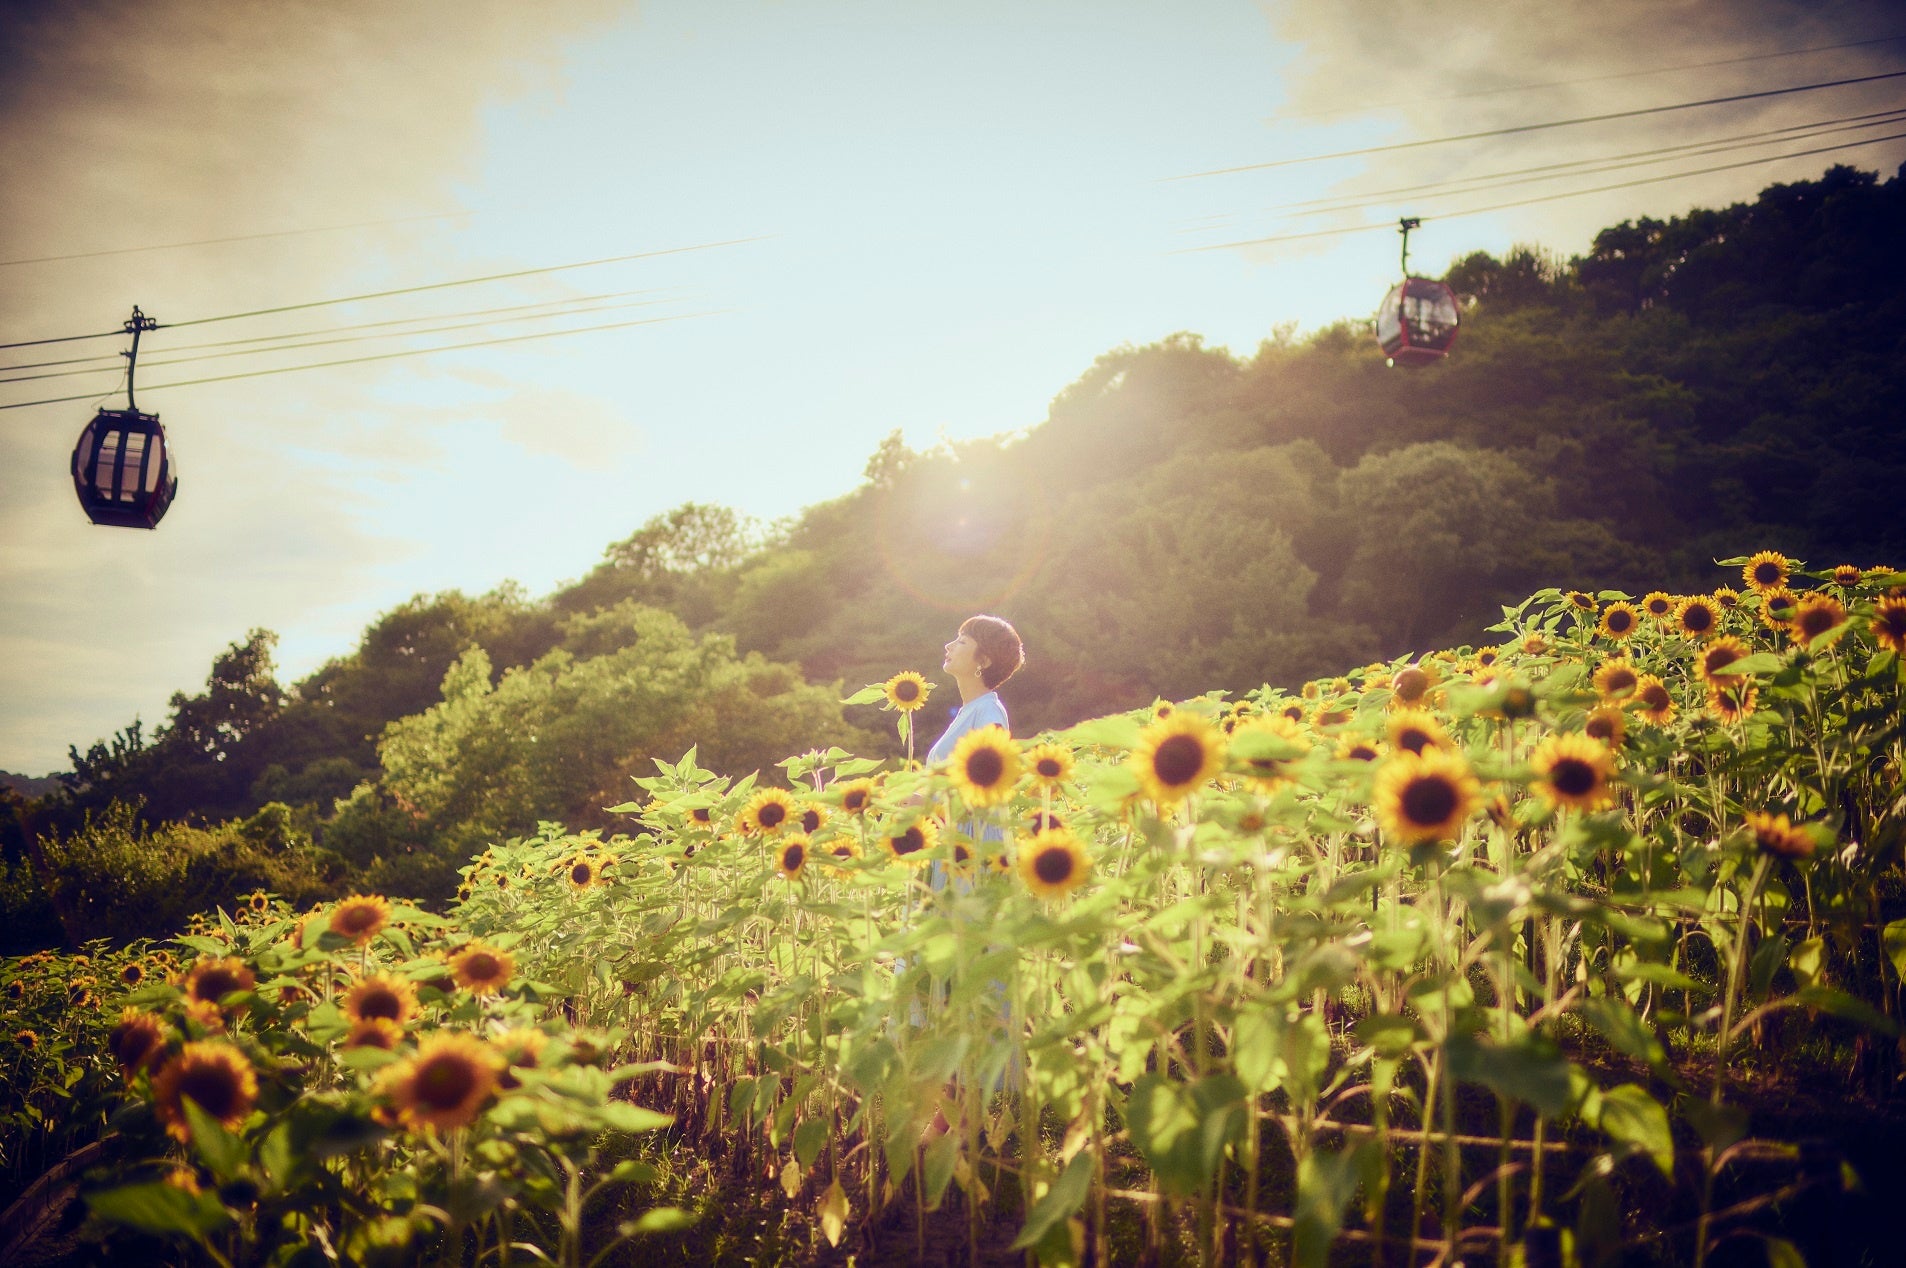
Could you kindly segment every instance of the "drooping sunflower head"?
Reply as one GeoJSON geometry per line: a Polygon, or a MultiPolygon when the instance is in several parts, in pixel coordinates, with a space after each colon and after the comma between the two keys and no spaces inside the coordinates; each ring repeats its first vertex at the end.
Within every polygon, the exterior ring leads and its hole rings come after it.
{"type": "Polygon", "coordinates": [[[1730,724],[1738,723],[1753,714],[1757,708],[1758,686],[1750,680],[1736,677],[1725,677],[1709,680],[1706,701],[1708,711],[1723,722],[1730,724]]]}
{"type": "Polygon", "coordinates": [[[1566,595],[1566,599],[1570,607],[1583,612],[1594,612],[1598,605],[1595,597],[1584,592],[1571,589],[1566,595]]]}
{"type": "Polygon", "coordinates": [[[1719,630],[1721,611],[1709,596],[1696,595],[1685,598],[1676,609],[1675,618],[1676,625],[1682,636],[1694,640],[1704,640],[1713,636],[1719,630]]]}
{"type": "Polygon", "coordinates": [[[1701,651],[1696,663],[1697,674],[1704,682],[1713,683],[1717,678],[1732,681],[1734,676],[1727,674],[1728,667],[1749,655],[1749,647],[1739,639],[1729,636],[1721,636],[1709,642],[1701,651]]]}
{"type": "Polygon", "coordinates": [[[811,836],[818,831],[828,822],[829,814],[825,807],[811,801],[802,803],[798,808],[795,822],[798,832],[811,836]]]}
{"type": "Polygon", "coordinates": [[[1033,779],[1039,787],[1055,790],[1071,777],[1074,767],[1074,757],[1071,750],[1060,744],[1046,743],[1035,747],[1026,754],[1027,765],[1033,779]]]}
{"type": "Polygon", "coordinates": [[[932,819],[922,818],[902,826],[898,826],[886,836],[886,844],[893,857],[906,861],[922,861],[937,843],[938,825],[932,819]]]}
{"type": "Polygon", "coordinates": [[[403,1122],[415,1131],[427,1127],[443,1130],[466,1126],[474,1121],[497,1088],[501,1059],[491,1046],[470,1035],[456,1032],[442,1032],[425,1037],[414,1056],[385,1069],[379,1083],[403,1122]]]}
{"type": "Polygon", "coordinates": [[[1630,661],[1617,657],[1604,662],[1595,672],[1592,679],[1594,687],[1605,701],[1620,701],[1628,699],[1636,689],[1640,676],[1630,661]]]}
{"type": "Polygon", "coordinates": [[[366,945],[387,925],[391,912],[390,904],[384,897],[375,895],[355,895],[339,901],[332,911],[328,924],[329,931],[349,939],[358,946],[366,945]]]}
{"type": "Polygon", "coordinates": [[[1377,772],[1372,795],[1376,817],[1386,834],[1401,843],[1410,845],[1456,838],[1477,806],[1481,795],[1480,785],[1461,755],[1436,748],[1426,748],[1422,753],[1398,752],[1383,761],[1377,772]]]}
{"type": "Polygon", "coordinates": [[[909,670],[897,674],[884,684],[884,692],[889,705],[898,711],[910,713],[923,707],[932,688],[919,673],[909,670]]]}
{"type": "Polygon", "coordinates": [[[1843,564],[1835,567],[1832,573],[1832,578],[1835,584],[1845,589],[1856,587],[1862,579],[1862,569],[1855,565],[1843,564]]]}
{"type": "Polygon", "coordinates": [[[1603,636],[1616,641],[1625,640],[1635,632],[1640,623],[1640,611],[1631,603],[1619,600],[1611,603],[1601,614],[1599,630],[1603,636]]]}
{"type": "Polygon", "coordinates": [[[1520,649],[1523,655],[1532,657],[1544,655],[1551,649],[1546,637],[1539,633],[1530,633],[1521,640],[1520,649]]]}
{"type": "Polygon", "coordinates": [[[13,1037],[15,1044],[27,1051],[36,1050],[40,1042],[39,1035],[35,1031],[29,1028],[25,1028],[15,1032],[13,1037]]]}
{"type": "Polygon", "coordinates": [[[372,1017],[352,1022],[344,1040],[344,1045],[347,1049],[374,1048],[386,1051],[395,1051],[402,1041],[404,1032],[398,1023],[387,1018],[372,1017]]]}
{"type": "Polygon", "coordinates": [[[1004,728],[993,725],[969,732],[958,741],[949,762],[949,774],[964,803],[975,808],[1002,804],[1011,799],[1020,774],[1021,760],[1018,747],[1004,728]]]}
{"type": "Polygon", "coordinates": [[[777,868],[784,879],[793,880],[800,877],[807,861],[811,847],[809,839],[803,835],[790,835],[778,845],[776,853],[777,868]]]}
{"type": "Polygon", "coordinates": [[[514,963],[512,954],[476,941],[465,946],[451,958],[450,965],[458,986],[479,995],[497,994],[513,975],[514,963]]]}
{"type": "Polygon", "coordinates": [[[1585,720],[1583,734],[1611,748],[1620,748],[1626,736],[1625,716],[1621,708],[1606,705],[1590,711],[1585,720]]]}
{"type": "Polygon", "coordinates": [[[1754,590],[1763,594],[1786,585],[1793,564],[1784,555],[1773,551],[1761,551],[1752,556],[1743,568],[1742,576],[1745,583],[1754,590]]]}
{"type": "Polygon", "coordinates": [[[1899,655],[1906,655],[1906,596],[1888,596],[1880,599],[1874,604],[1874,616],[1869,627],[1878,645],[1899,655]]]}
{"type": "Polygon", "coordinates": [[[1530,759],[1538,775],[1534,787],[1538,795],[1555,808],[1598,809],[1612,800],[1613,757],[1608,746],[1585,735],[1551,734],[1538,744],[1530,759]]]}
{"type": "Polygon", "coordinates": [[[251,968],[235,957],[216,957],[203,954],[185,974],[182,985],[188,1004],[217,1007],[221,999],[234,992],[252,990],[257,978],[251,968]]]}
{"type": "Polygon", "coordinates": [[[1762,812],[1751,812],[1745,815],[1745,823],[1753,834],[1757,848],[1778,857],[1796,860],[1812,856],[1816,848],[1814,837],[1805,828],[1791,823],[1787,815],[1762,812]]]}
{"type": "Polygon", "coordinates": [[[1653,618],[1664,621],[1670,617],[1676,606],[1674,597],[1663,591],[1654,591],[1645,596],[1642,603],[1643,610],[1653,618]]]}
{"type": "Polygon", "coordinates": [[[1231,737],[1229,751],[1236,764],[1234,769],[1241,769],[1267,791],[1281,786],[1290,781],[1292,767],[1311,749],[1311,742],[1300,725],[1279,714],[1251,719],[1239,725],[1231,737]]]}
{"type": "Polygon", "coordinates": [[[1790,637],[1803,647],[1811,646],[1814,640],[1826,634],[1845,621],[1847,614],[1845,606],[1837,599],[1829,595],[1816,593],[1800,601],[1789,624],[1790,637]]]}
{"type": "Polygon", "coordinates": [[[1655,726],[1665,725],[1673,717],[1675,706],[1672,695],[1659,677],[1652,675],[1642,675],[1634,692],[1633,701],[1638,717],[1655,726]]]}
{"type": "Polygon", "coordinates": [[[171,1135],[183,1144],[192,1139],[184,1102],[189,1097],[206,1114],[228,1130],[236,1130],[250,1113],[257,1096],[256,1075],[249,1061],[238,1048],[219,1039],[187,1043],[161,1067],[152,1082],[155,1113],[171,1135]]]}
{"type": "Polygon", "coordinates": [[[1798,597],[1791,591],[1783,587],[1764,592],[1761,596],[1760,618],[1765,627],[1782,632],[1791,623],[1798,608],[1798,597]]]}
{"type": "Polygon", "coordinates": [[[845,814],[856,816],[864,815],[871,803],[874,791],[874,782],[870,779],[857,779],[841,785],[840,792],[842,809],[845,814]]]}
{"type": "Polygon", "coordinates": [[[1194,713],[1181,712],[1144,729],[1129,759],[1144,793],[1161,806],[1176,804],[1202,787],[1223,768],[1225,741],[1216,728],[1194,713]]]}
{"type": "Polygon", "coordinates": [[[1427,711],[1410,709],[1397,711],[1390,716],[1386,725],[1388,740],[1393,748],[1419,755],[1431,749],[1449,748],[1449,738],[1441,723],[1427,711]]]}
{"type": "Polygon", "coordinates": [[[1424,662],[1401,669],[1394,675],[1391,685],[1393,703],[1399,707],[1414,707],[1424,703],[1439,681],[1437,668],[1433,662],[1424,662]]]}
{"type": "Polygon", "coordinates": [[[418,1003],[414,986],[407,980],[379,972],[359,980],[346,993],[342,1005],[346,1017],[353,1022],[376,1019],[388,1020],[401,1027],[407,1025],[417,1012],[418,1003]]]}
{"type": "Polygon", "coordinates": [[[1738,608],[1741,603],[1741,595],[1732,588],[1722,587],[1716,589],[1711,596],[1717,606],[1724,611],[1730,611],[1738,608]]]}
{"type": "Polygon", "coordinates": [[[108,1047],[127,1079],[135,1077],[140,1071],[157,1064],[167,1041],[166,1032],[162,1019],[156,1015],[131,1007],[123,1009],[119,1021],[108,1034],[108,1047]]]}
{"type": "Polygon", "coordinates": [[[739,819],[743,832],[770,834],[777,832],[796,815],[794,798],[786,791],[775,788],[763,788],[754,795],[743,810],[739,819]]]}
{"type": "Polygon", "coordinates": [[[1090,872],[1090,860],[1080,843],[1065,828],[1042,831],[1019,848],[1018,867],[1022,880],[1033,893],[1045,898],[1060,898],[1085,882],[1090,872]]]}

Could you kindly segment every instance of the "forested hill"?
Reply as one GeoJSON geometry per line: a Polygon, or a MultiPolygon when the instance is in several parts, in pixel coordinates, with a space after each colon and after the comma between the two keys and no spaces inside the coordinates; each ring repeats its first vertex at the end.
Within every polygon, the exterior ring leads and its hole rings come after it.
{"type": "Polygon", "coordinates": [[[818,742],[880,743],[839,720],[834,694],[909,667],[937,673],[939,649],[964,615],[987,610],[1014,620],[1027,637],[1029,664],[1006,694],[1022,734],[1152,699],[1297,680],[1410,650],[1483,641],[1499,607],[1546,585],[1670,592],[1714,587],[1713,559],[1768,547],[1820,566],[1906,562],[1901,423],[1906,414],[1906,182],[1835,167],[1817,181],[1769,187],[1752,203],[1607,228],[1586,255],[1565,262],[1535,247],[1456,260],[1446,278],[1466,299],[1462,335],[1448,363],[1418,371],[1386,368],[1359,317],[1303,339],[1276,337],[1243,358],[1186,334],[1101,355],[1031,429],[918,454],[893,437],[870,459],[861,486],[765,534],[723,507],[685,506],[612,545],[594,571],[556,594],[423,595],[374,622],[356,650],[288,689],[274,680],[269,632],[256,631],[219,659],[202,694],[174,696],[171,719],[148,736],[136,724],[75,757],[65,791],[40,805],[40,823],[69,832],[87,811],[143,797],[147,821],[236,818],[276,801],[351,866],[421,853],[439,858],[552,817],[586,825],[628,790],[627,778],[701,741],[703,763],[741,773],[818,742]]]}

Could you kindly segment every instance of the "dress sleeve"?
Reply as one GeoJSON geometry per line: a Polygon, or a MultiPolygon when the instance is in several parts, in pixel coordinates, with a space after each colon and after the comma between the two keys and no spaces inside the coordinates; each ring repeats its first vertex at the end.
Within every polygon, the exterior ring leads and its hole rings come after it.
{"type": "Polygon", "coordinates": [[[1007,713],[1003,704],[996,695],[992,695],[982,702],[979,708],[975,710],[973,729],[995,725],[1004,729],[1010,734],[1010,724],[1007,713]]]}

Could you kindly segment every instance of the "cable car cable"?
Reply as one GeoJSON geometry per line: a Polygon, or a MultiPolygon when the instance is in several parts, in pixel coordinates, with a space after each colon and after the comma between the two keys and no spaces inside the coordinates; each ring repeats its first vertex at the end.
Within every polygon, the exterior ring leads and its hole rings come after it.
{"type": "Polygon", "coordinates": [[[182,242],[98,250],[0,261],[0,268],[34,264],[96,258],[119,255],[241,242],[326,232],[333,232],[451,218],[467,217],[475,213],[465,212],[435,214],[267,232],[182,242]]]}
{"type": "MultiPolygon", "coordinates": [[[[1886,136],[1782,155],[1771,156],[1685,172],[1671,173],[1585,189],[1562,192],[1481,207],[1468,208],[1442,213],[1436,220],[1447,220],[1557,201],[1568,198],[1632,188],[1643,185],[1737,169],[1906,138],[1906,131],[1886,136]]],[[[1187,254],[1344,235],[1393,228],[1387,222],[1334,228],[1179,249],[1167,254],[1187,254]]],[[[1373,203],[1367,209],[1382,205],[1373,203]]]]}
{"type": "Polygon", "coordinates": [[[1577,125],[1653,115],[1683,110],[1906,77],[1906,70],[1850,78],[1602,114],[1368,147],[1338,152],[1257,163],[1160,178],[1164,183],[1277,168],[1335,159],[1394,152],[1436,145],[1519,134],[1577,125]]]}
{"type": "Polygon", "coordinates": [[[1456,101],[1557,87],[1566,87],[1653,75],[1715,68],[1829,51],[1836,51],[1906,40],[1906,33],[1839,44],[1751,55],[1699,63],[1624,72],[1566,80],[1512,86],[1409,100],[1333,108],[1279,117],[1291,121],[1375,111],[1429,103],[1456,101]]]}
{"type": "MultiPolygon", "coordinates": [[[[598,325],[559,331],[549,331],[448,345],[432,348],[409,350],[293,366],[256,370],[227,375],[149,385],[148,392],[171,388],[225,382],[314,369],[358,364],[569,335],[667,323],[723,314],[729,310],[710,311],[598,325]]],[[[0,403],[0,410],[24,408],[40,405],[99,399],[100,393],[85,393],[64,397],[22,402],[0,403]]]]}
{"type": "Polygon", "coordinates": [[[116,329],[112,331],[83,335],[75,335],[4,343],[0,343],[0,350],[22,347],[38,346],[102,338],[120,337],[125,333],[123,329],[116,329]]]}

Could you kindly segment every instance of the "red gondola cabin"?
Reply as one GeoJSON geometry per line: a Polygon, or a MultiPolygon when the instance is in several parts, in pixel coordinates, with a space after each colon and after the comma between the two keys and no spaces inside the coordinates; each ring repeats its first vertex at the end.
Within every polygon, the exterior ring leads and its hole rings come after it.
{"type": "Polygon", "coordinates": [[[93,524],[154,529],[171,504],[177,488],[177,471],[157,416],[135,410],[101,409],[81,433],[72,457],[72,473],[79,501],[93,524]]]}
{"type": "Polygon", "coordinates": [[[1454,293],[1446,284],[1428,279],[1411,277],[1392,288],[1384,298],[1377,317],[1376,329],[1377,339],[1383,351],[1393,364],[1412,366],[1427,364],[1445,358],[1456,339],[1459,323],[1458,307],[1454,293]]]}

